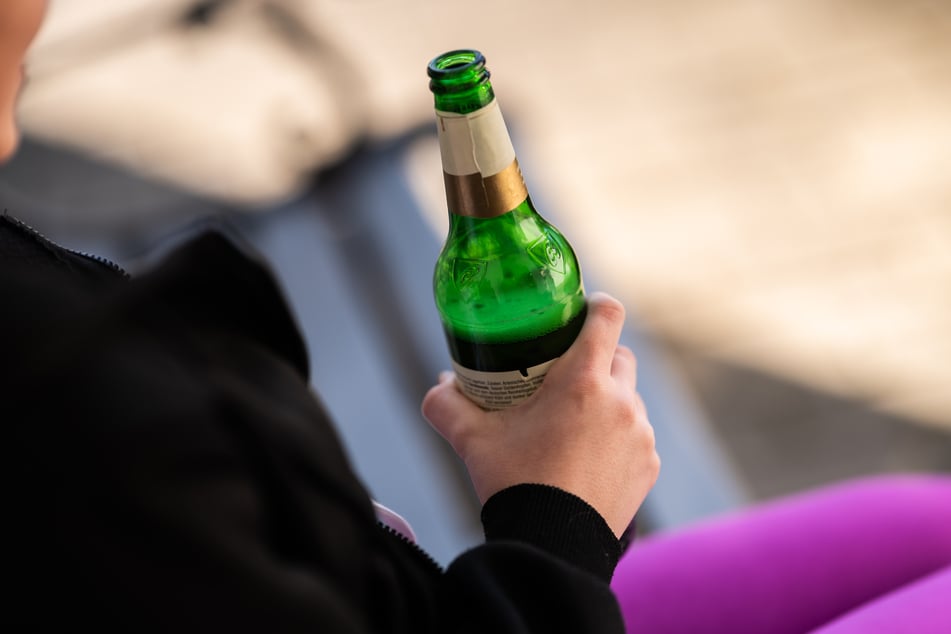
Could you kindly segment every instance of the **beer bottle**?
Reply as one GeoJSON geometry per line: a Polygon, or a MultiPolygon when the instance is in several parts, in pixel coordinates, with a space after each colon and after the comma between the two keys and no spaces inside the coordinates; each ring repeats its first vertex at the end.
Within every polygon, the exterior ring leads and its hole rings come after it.
{"type": "Polygon", "coordinates": [[[485,409],[502,409],[526,399],[540,385],[550,365],[568,349],[582,327],[586,306],[581,272],[574,251],[560,232],[538,214],[529,196],[515,156],[514,149],[491,84],[483,55],[476,50],[457,50],[440,55],[429,63],[430,88],[434,98],[449,215],[448,236],[434,268],[434,295],[459,385],[465,394],[485,409]]]}

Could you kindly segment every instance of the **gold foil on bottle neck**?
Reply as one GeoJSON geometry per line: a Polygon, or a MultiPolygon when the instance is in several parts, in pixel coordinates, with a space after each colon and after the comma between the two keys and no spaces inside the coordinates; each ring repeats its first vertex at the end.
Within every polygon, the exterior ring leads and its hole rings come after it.
{"type": "Polygon", "coordinates": [[[444,172],[444,176],[448,208],[453,214],[481,218],[492,218],[512,210],[524,201],[529,196],[516,159],[500,172],[487,178],[479,173],[464,175],[454,175],[444,172]]]}

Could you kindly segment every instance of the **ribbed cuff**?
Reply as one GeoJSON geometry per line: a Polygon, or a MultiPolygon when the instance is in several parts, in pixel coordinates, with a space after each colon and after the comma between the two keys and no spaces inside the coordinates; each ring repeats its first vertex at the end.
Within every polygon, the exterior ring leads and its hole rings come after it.
{"type": "Polygon", "coordinates": [[[602,516],[583,499],[554,486],[538,484],[520,484],[495,493],[483,506],[481,517],[487,541],[510,540],[527,542],[609,582],[621,554],[621,544],[602,516]]]}

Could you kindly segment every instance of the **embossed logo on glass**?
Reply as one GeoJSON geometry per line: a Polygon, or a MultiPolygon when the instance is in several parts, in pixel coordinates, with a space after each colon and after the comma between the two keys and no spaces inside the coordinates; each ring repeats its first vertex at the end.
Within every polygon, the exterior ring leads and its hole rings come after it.
{"type": "Polygon", "coordinates": [[[529,253],[534,260],[540,265],[551,269],[559,273],[565,273],[565,261],[560,247],[550,236],[546,234],[537,239],[529,248],[529,253]]]}
{"type": "Polygon", "coordinates": [[[452,270],[452,276],[455,286],[460,290],[465,288],[482,280],[485,274],[485,262],[478,260],[473,260],[458,258],[453,261],[452,270]]]}

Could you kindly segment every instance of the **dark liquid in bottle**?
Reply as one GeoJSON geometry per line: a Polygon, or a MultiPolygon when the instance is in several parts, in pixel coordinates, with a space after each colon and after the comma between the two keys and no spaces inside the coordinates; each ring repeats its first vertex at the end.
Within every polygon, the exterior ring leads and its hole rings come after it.
{"type": "Polygon", "coordinates": [[[547,362],[564,354],[576,338],[582,327],[586,313],[586,307],[582,311],[563,327],[533,339],[510,343],[478,343],[447,334],[447,340],[451,356],[459,364],[470,369],[488,372],[523,371],[527,368],[547,362]]]}

